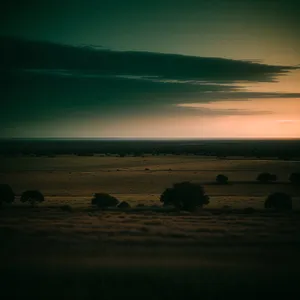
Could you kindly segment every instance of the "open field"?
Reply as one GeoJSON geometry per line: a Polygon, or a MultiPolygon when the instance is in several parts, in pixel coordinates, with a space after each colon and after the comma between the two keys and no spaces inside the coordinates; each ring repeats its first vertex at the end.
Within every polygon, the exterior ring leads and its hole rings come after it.
{"type": "Polygon", "coordinates": [[[222,160],[196,156],[189,156],[103,157],[81,157],[69,155],[51,158],[45,157],[33,157],[1,158],[0,182],[10,184],[19,196],[26,189],[40,189],[46,197],[45,202],[34,209],[18,201],[0,210],[1,274],[6,274],[0,282],[1,291],[8,291],[13,299],[28,296],[46,299],[59,298],[66,294],[67,298],[84,299],[94,299],[102,297],[106,299],[125,297],[149,299],[180,299],[193,296],[215,299],[222,297],[239,299],[268,298],[280,295],[293,299],[293,295],[298,292],[300,236],[300,189],[289,184],[287,175],[300,169],[300,162],[271,160],[235,159],[222,160]],[[191,213],[160,210],[159,194],[173,183],[186,180],[203,183],[211,202],[203,211],[191,213]],[[93,192],[108,192],[120,199],[128,201],[133,208],[138,204],[145,204],[147,208],[101,211],[90,207],[90,199],[93,192]],[[293,196],[294,211],[288,213],[268,212],[263,209],[263,203],[267,195],[276,191],[283,191],[293,196]],[[255,181],[257,174],[265,171],[277,174],[279,183],[258,185],[255,181]],[[231,184],[223,186],[214,184],[215,176],[220,173],[228,175],[231,184]],[[60,210],[62,204],[69,204],[73,209],[69,212],[60,210]],[[252,213],[245,213],[246,206],[257,209],[252,213]],[[223,205],[229,205],[233,209],[223,209],[223,205]]]}
{"type": "Polygon", "coordinates": [[[283,214],[260,211],[250,214],[245,214],[241,211],[227,212],[215,209],[193,214],[181,213],[165,213],[149,211],[133,212],[98,211],[90,209],[86,210],[79,209],[72,212],[63,212],[57,207],[44,207],[37,208],[13,207],[0,210],[0,230],[1,248],[0,269],[2,276],[0,284],[2,292],[10,295],[13,299],[30,296],[36,299],[68,298],[83,299],[130,297],[148,299],[181,299],[185,297],[205,297],[209,300],[224,297],[250,299],[263,299],[280,295],[293,299],[298,294],[300,236],[300,217],[298,213],[283,214]]]}
{"type": "Polygon", "coordinates": [[[274,191],[284,191],[295,197],[299,197],[299,189],[290,185],[288,181],[289,173],[300,170],[300,161],[257,160],[240,158],[221,160],[213,158],[194,156],[176,156],[172,155],[164,156],[129,157],[81,157],[69,155],[52,158],[38,157],[29,157],[7,158],[3,156],[0,160],[1,166],[0,181],[10,184],[18,195],[27,189],[40,189],[49,199],[48,204],[67,199],[87,205],[93,192],[106,192],[115,195],[121,199],[125,199],[130,202],[156,203],[164,189],[176,182],[185,181],[191,181],[203,183],[207,192],[212,198],[210,205],[234,203],[238,205],[249,203],[256,206],[256,202],[260,203],[270,193],[274,191]],[[277,174],[278,182],[274,184],[261,185],[256,183],[255,180],[258,174],[265,171],[277,174]],[[213,184],[218,173],[226,174],[232,183],[226,186],[221,186],[213,184]]]}

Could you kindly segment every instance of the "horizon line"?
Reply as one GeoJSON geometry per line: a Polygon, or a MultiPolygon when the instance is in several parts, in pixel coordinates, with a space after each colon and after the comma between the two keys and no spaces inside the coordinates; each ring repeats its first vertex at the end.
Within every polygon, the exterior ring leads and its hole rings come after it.
{"type": "Polygon", "coordinates": [[[120,140],[124,140],[122,141],[131,140],[131,141],[138,140],[142,141],[169,140],[191,140],[195,141],[195,140],[199,141],[212,140],[300,140],[300,137],[0,137],[0,140],[120,140]]]}

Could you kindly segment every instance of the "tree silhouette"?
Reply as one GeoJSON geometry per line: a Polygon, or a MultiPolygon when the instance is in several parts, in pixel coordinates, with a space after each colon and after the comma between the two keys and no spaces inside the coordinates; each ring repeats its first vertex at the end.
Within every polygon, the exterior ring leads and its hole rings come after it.
{"type": "Polygon", "coordinates": [[[29,202],[34,207],[37,202],[40,203],[44,201],[44,197],[42,193],[40,191],[36,190],[28,190],[24,192],[23,192],[21,196],[20,201],[24,203],[25,202],[29,202]]]}
{"type": "Polygon", "coordinates": [[[227,184],[228,182],[228,177],[222,174],[220,174],[216,176],[216,182],[220,184],[227,184]]]}
{"type": "Polygon", "coordinates": [[[7,184],[0,184],[0,205],[1,207],[3,202],[8,203],[12,203],[14,201],[15,197],[15,195],[11,187],[7,184]]]}
{"type": "Polygon", "coordinates": [[[120,202],[117,206],[117,207],[122,209],[123,208],[130,208],[130,204],[128,203],[129,202],[124,201],[120,202]]]}
{"type": "Polygon", "coordinates": [[[93,197],[90,204],[98,206],[100,208],[110,207],[114,207],[119,203],[118,199],[106,193],[97,193],[93,194],[93,197]]]}
{"type": "Polygon", "coordinates": [[[204,205],[209,203],[209,197],[205,193],[203,187],[199,184],[187,182],[183,182],[179,183],[175,183],[172,188],[168,188],[162,193],[160,197],[160,201],[164,203],[164,205],[174,205],[177,209],[181,210],[194,211],[197,207],[201,207],[204,205]]]}
{"type": "Polygon", "coordinates": [[[269,195],[266,200],[264,205],[266,209],[271,208],[273,208],[279,210],[291,210],[292,208],[292,200],[291,196],[285,193],[280,192],[276,192],[269,195]]]}
{"type": "Polygon", "coordinates": [[[263,172],[265,173],[261,173],[257,176],[256,180],[260,182],[261,183],[266,183],[273,182],[277,180],[277,176],[275,174],[271,174],[267,172],[263,172]]]}
{"type": "Polygon", "coordinates": [[[291,175],[290,173],[289,180],[291,183],[291,184],[296,185],[300,185],[300,173],[292,173],[291,175]]]}

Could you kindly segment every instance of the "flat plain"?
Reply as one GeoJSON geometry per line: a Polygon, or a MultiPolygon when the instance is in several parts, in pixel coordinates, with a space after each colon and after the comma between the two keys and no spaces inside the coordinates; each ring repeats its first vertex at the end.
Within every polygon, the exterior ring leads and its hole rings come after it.
{"type": "Polygon", "coordinates": [[[0,182],[10,184],[18,196],[27,189],[40,189],[47,201],[33,208],[16,200],[13,204],[4,206],[0,211],[1,274],[7,274],[1,282],[3,290],[9,288],[11,295],[17,297],[29,295],[48,299],[59,296],[55,291],[63,289],[69,298],[83,299],[100,297],[115,298],[122,296],[140,296],[146,299],[166,299],[193,296],[205,296],[210,299],[224,297],[239,298],[272,297],[281,293],[292,298],[297,288],[299,267],[300,233],[300,189],[288,182],[289,174],[300,170],[300,161],[291,161],[234,157],[223,159],[193,155],[167,155],[135,157],[59,155],[55,157],[0,157],[0,182]],[[163,210],[159,201],[160,194],[175,182],[188,181],[201,183],[210,197],[210,204],[193,213],[163,210]],[[90,200],[94,192],[106,192],[131,205],[131,209],[113,209],[101,211],[91,207],[90,200]],[[293,197],[293,212],[276,212],[264,210],[264,201],[269,194],[277,191],[286,192],[293,197]],[[278,175],[278,182],[270,184],[260,184],[255,181],[257,175],[262,172],[269,172],[278,175]],[[229,185],[216,185],[215,180],[216,174],[226,174],[229,178],[229,185]],[[14,277],[14,286],[17,281],[21,289],[13,289],[9,279],[14,277]],[[62,205],[71,205],[71,211],[63,211],[62,205]],[[255,208],[251,213],[247,213],[247,207],[255,208]]]}

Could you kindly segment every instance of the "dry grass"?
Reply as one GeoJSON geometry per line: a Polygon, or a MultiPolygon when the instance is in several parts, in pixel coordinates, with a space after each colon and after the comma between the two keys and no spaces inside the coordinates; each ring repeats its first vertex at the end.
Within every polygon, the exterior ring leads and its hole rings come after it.
{"type": "Polygon", "coordinates": [[[291,172],[297,171],[299,163],[250,160],[218,160],[191,156],[137,157],[131,158],[62,156],[54,158],[33,158],[25,157],[0,159],[1,167],[0,182],[10,184],[17,193],[30,189],[39,189],[46,195],[46,201],[37,208],[31,208],[19,201],[0,210],[0,237],[2,258],[13,257],[19,261],[28,262],[40,256],[43,264],[61,257],[62,261],[70,261],[70,265],[76,264],[84,258],[89,259],[90,266],[96,260],[104,264],[130,264],[133,260],[138,267],[157,258],[157,267],[164,262],[193,266],[206,263],[210,266],[227,262],[235,266],[240,258],[243,267],[252,259],[248,266],[259,265],[254,259],[261,259],[262,248],[267,253],[262,262],[268,257],[269,249],[278,250],[279,256],[299,248],[300,244],[300,219],[297,210],[300,206],[299,190],[284,182],[291,172]],[[164,210],[154,206],[161,205],[159,198],[162,191],[176,182],[187,180],[203,182],[208,195],[211,195],[211,203],[202,211],[188,213],[164,210]],[[284,191],[294,196],[295,212],[283,214],[263,211],[264,198],[273,191],[284,191]],[[91,208],[90,203],[91,195],[95,192],[109,192],[120,200],[129,202],[133,209],[104,211],[91,208]],[[253,180],[261,171],[268,171],[277,174],[281,183],[270,185],[253,184],[253,180]],[[227,186],[218,186],[211,183],[220,172],[225,174],[235,183],[227,186]],[[250,214],[243,213],[245,207],[252,207],[256,210],[250,214]],[[66,211],[60,209],[64,205],[68,205],[73,209],[66,211]],[[211,252],[215,253],[210,259],[206,258],[211,252]],[[227,256],[228,251],[232,256],[230,260],[227,256]],[[136,208],[139,203],[146,206],[136,208]],[[226,209],[222,209],[224,205],[230,206],[226,209]],[[231,253],[238,248],[236,254],[231,253]],[[254,255],[252,251],[259,253],[254,255]]]}
{"type": "Polygon", "coordinates": [[[152,213],[138,212],[94,211],[92,214],[81,210],[71,212],[63,212],[59,208],[50,210],[42,208],[32,210],[13,207],[1,210],[0,235],[4,239],[9,232],[13,232],[13,237],[32,238],[38,239],[37,242],[41,243],[43,239],[54,239],[67,242],[73,241],[108,242],[128,242],[128,237],[132,243],[147,244],[150,240],[158,244],[168,244],[175,239],[182,244],[209,244],[219,245],[230,244],[234,245],[238,239],[239,246],[251,244],[255,245],[259,244],[296,243],[300,242],[300,219],[298,213],[282,214],[275,213],[272,219],[269,212],[259,211],[247,216],[241,210],[229,214],[225,212],[206,216],[195,214],[152,213]]]}
{"type": "MultiPolygon", "coordinates": [[[[147,196],[160,194],[165,188],[176,182],[187,180],[202,182],[214,182],[216,174],[221,173],[228,175],[230,181],[253,181],[259,172],[266,171],[278,174],[278,181],[287,181],[289,173],[299,170],[299,162],[271,161],[249,160],[221,160],[191,156],[178,156],[148,157],[144,158],[136,157],[127,157],[123,158],[113,157],[92,157],[61,156],[54,158],[34,157],[0,158],[1,169],[0,181],[10,183],[18,194],[27,189],[41,189],[46,195],[73,196],[89,196],[92,192],[104,190],[109,193],[127,195],[131,194],[147,196]],[[148,167],[151,171],[144,171],[148,167]],[[172,167],[172,172],[167,170],[172,167]]],[[[269,189],[277,188],[286,189],[293,193],[289,185],[273,186],[238,184],[231,186],[206,186],[209,192],[218,195],[262,195],[269,189]]]]}

